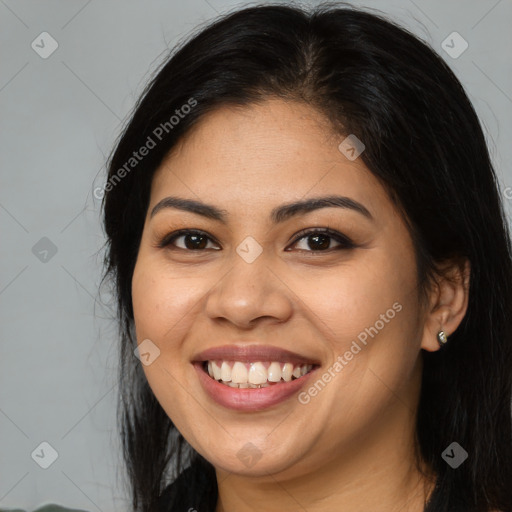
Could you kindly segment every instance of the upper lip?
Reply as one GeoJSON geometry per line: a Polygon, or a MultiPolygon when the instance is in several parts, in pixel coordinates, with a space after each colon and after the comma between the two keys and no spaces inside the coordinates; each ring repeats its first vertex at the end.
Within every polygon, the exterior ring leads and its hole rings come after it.
{"type": "Polygon", "coordinates": [[[221,360],[247,362],[269,361],[288,362],[295,364],[318,364],[318,361],[313,358],[274,346],[266,345],[222,345],[224,346],[212,347],[196,354],[192,360],[195,362],[199,362],[215,360],[221,360]]]}

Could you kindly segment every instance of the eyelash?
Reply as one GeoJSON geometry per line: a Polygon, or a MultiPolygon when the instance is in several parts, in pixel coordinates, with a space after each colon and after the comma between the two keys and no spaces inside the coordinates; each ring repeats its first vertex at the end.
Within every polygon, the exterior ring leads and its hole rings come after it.
{"type": "MultiPolygon", "coordinates": [[[[331,253],[333,250],[350,249],[357,247],[348,237],[340,233],[329,228],[310,228],[299,231],[290,245],[294,245],[302,239],[308,237],[309,235],[320,234],[326,235],[333,239],[337,242],[341,244],[340,246],[323,250],[309,250],[299,249],[300,252],[305,253],[331,253]]],[[[187,229],[182,229],[165,236],[158,244],[158,248],[168,248],[175,240],[181,236],[189,234],[203,236],[216,243],[213,239],[204,232],[199,230],[187,229]]],[[[201,252],[207,249],[186,249],[175,247],[168,250],[179,250],[191,252],[201,252]]]]}

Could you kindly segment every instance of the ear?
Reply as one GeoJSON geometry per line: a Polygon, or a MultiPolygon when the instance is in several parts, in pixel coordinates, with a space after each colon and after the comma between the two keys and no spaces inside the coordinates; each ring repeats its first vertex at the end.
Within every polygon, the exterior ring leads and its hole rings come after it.
{"type": "Polygon", "coordinates": [[[465,259],[450,262],[441,266],[429,293],[429,306],[425,312],[423,333],[421,347],[427,351],[432,352],[439,350],[440,346],[437,337],[439,331],[444,331],[447,337],[455,332],[464,317],[467,310],[469,296],[470,268],[469,260],[465,259]]]}

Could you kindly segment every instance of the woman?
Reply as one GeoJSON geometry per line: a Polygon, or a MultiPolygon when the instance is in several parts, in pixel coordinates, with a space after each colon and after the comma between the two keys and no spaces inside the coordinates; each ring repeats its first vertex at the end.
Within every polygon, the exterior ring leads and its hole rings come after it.
{"type": "Polygon", "coordinates": [[[110,159],[103,213],[108,243],[106,278],[111,278],[118,301],[121,342],[119,418],[134,510],[265,511],[403,510],[437,512],[512,511],[511,372],[512,265],[510,237],[481,127],[462,86],[441,58],[407,31],[376,15],[349,8],[320,8],[311,13],[292,7],[267,5],[239,10],[204,28],[173,54],[147,87],[110,159]]]}

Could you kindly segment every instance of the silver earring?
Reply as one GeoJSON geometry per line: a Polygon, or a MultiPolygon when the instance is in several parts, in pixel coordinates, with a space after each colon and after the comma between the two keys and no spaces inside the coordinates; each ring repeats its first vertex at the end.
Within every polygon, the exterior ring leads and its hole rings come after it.
{"type": "Polygon", "coordinates": [[[440,330],[437,335],[437,339],[439,343],[440,346],[442,346],[446,344],[448,340],[446,335],[444,331],[440,330]]]}

